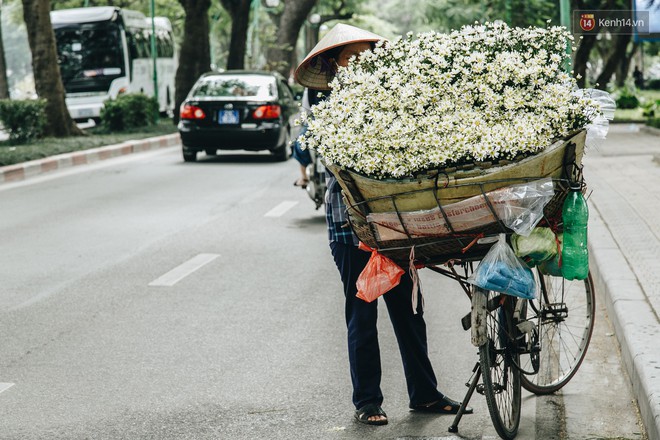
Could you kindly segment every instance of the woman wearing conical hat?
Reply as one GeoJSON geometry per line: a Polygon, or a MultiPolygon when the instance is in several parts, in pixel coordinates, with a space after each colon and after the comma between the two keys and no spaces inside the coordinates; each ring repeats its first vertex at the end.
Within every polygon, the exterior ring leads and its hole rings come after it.
{"type": "MultiPolygon", "coordinates": [[[[331,250],[344,286],[346,323],[348,332],[348,349],[353,391],[353,403],[356,409],[355,418],[360,422],[373,425],[383,425],[389,422],[382,408],[383,398],[380,386],[381,374],[380,353],[377,332],[377,301],[366,302],[356,297],[357,292],[356,281],[369,260],[370,254],[358,249],[358,240],[350,228],[339,185],[334,177],[327,170],[326,216],[331,250]]],[[[461,404],[443,395],[437,388],[437,380],[428,356],[426,329],[420,300],[414,313],[411,294],[413,283],[407,271],[398,285],[383,296],[394,328],[403,362],[411,410],[443,414],[455,414],[461,404]]],[[[368,31],[344,24],[337,24],[319,42],[296,69],[295,78],[302,86],[318,90],[330,90],[328,83],[333,79],[338,67],[347,66],[352,57],[356,57],[364,51],[374,49],[375,43],[385,38],[368,31]]],[[[472,413],[472,408],[467,408],[466,413],[472,413]]]]}

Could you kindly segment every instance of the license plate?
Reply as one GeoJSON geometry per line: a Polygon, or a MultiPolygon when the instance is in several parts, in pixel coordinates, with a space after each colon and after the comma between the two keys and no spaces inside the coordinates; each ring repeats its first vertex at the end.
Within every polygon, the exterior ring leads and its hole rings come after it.
{"type": "Polygon", "coordinates": [[[239,114],[238,110],[219,110],[218,124],[239,124],[239,114]]]}

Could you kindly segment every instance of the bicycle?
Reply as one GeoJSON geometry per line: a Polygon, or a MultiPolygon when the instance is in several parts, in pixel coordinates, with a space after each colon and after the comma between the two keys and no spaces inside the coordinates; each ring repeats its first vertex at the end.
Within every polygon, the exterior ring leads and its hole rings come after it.
{"type": "Polygon", "coordinates": [[[466,282],[473,269],[471,263],[461,262],[464,272],[460,274],[452,267],[444,269],[436,265],[425,266],[434,271],[457,281],[470,298],[473,310],[461,319],[464,330],[468,330],[475,325],[480,326],[480,330],[473,329],[473,344],[478,347],[479,359],[474,368],[462,406],[449,428],[449,432],[458,432],[458,426],[467,405],[475,390],[485,396],[492,422],[498,434],[504,439],[514,439],[519,427],[521,408],[521,387],[537,395],[544,395],[556,392],[569,382],[579,368],[586,354],[593,330],[595,311],[595,295],[591,274],[583,281],[570,281],[537,273],[537,299],[528,300],[482,289],[466,282]]]}
{"type": "MultiPolygon", "coordinates": [[[[492,422],[499,436],[505,439],[513,439],[517,434],[520,421],[522,388],[538,395],[554,393],[567,384],[578,370],[586,354],[594,326],[595,296],[590,273],[584,281],[568,281],[536,271],[536,299],[530,300],[482,289],[467,280],[491,247],[488,238],[503,233],[512,235],[498,214],[491,191],[549,176],[553,179],[554,195],[544,208],[542,223],[556,232],[561,230],[561,207],[572,182],[583,182],[580,164],[585,132],[581,130],[551,146],[541,155],[520,161],[519,170],[547,170],[543,176],[523,177],[519,172],[514,176],[501,177],[502,172],[465,172],[461,175],[455,170],[440,170],[416,181],[410,180],[394,188],[327,163],[342,187],[353,231],[366,244],[405,267],[426,268],[457,281],[471,302],[471,311],[461,319],[463,328],[471,331],[472,344],[478,348],[479,358],[467,383],[468,390],[449,430],[454,433],[475,390],[485,396],[492,422]],[[490,221],[466,230],[451,220],[446,208],[451,201],[468,200],[470,196],[478,198],[480,209],[485,209],[492,217],[490,221]],[[420,212],[426,215],[434,209],[432,225],[442,233],[423,233],[424,228],[412,229],[410,207],[413,202],[426,205],[420,212]],[[392,221],[382,221],[383,217],[373,216],[374,213],[389,213],[392,221]]],[[[509,173],[512,167],[501,169],[509,173]]]]}

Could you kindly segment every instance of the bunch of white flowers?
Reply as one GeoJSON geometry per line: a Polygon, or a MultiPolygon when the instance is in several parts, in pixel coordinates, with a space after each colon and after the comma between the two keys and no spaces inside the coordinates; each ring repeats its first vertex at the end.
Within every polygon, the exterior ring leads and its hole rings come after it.
{"type": "Polygon", "coordinates": [[[510,159],[522,153],[535,153],[549,145],[551,141],[589,124],[599,113],[598,104],[583,94],[576,93],[576,81],[563,70],[568,42],[574,38],[562,27],[534,28],[511,28],[502,22],[468,26],[447,34],[431,32],[413,37],[412,33],[385,44],[379,43],[374,50],[365,52],[339,71],[330,85],[333,90],[329,98],[313,108],[311,115],[302,116],[309,129],[301,139],[301,146],[318,151],[327,161],[376,178],[399,178],[438,167],[465,162],[510,159]]]}

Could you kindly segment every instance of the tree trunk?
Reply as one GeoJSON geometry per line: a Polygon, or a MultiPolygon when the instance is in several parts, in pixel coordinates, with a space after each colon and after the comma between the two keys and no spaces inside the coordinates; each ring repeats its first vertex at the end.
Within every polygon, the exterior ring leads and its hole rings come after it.
{"type": "Polygon", "coordinates": [[[9,90],[9,86],[7,76],[7,69],[5,55],[4,46],[2,38],[2,28],[1,19],[2,7],[0,4],[0,99],[10,99],[9,90]]]}
{"type": "Polygon", "coordinates": [[[585,88],[587,79],[587,63],[588,63],[590,54],[597,41],[596,35],[584,35],[575,53],[573,64],[574,75],[578,78],[577,83],[578,87],[585,88]]]}
{"type": "Polygon", "coordinates": [[[50,0],[22,0],[24,20],[26,24],[29,44],[32,56],[32,65],[36,92],[39,97],[46,100],[45,112],[47,121],[44,134],[49,136],[62,137],[80,135],[84,134],[77,126],[71,118],[65,103],[65,94],[58,65],[55,38],[50,19],[50,0]]]}
{"type": "Polygon", "coordinates": [[[267,54],[267,64],[269,69],[278,71],[286,78],[290,77],[293,64],[292,60],[300,30],[304,24],[306,18],[318,0],[298,0],[285,2],[284,9],[280,18],[280,25],[277,30],[276,40],[273,46],[268,49],[267,54]]]}
{"type": "Polygon", "coordinates": [[[621,59],[616,72],[617,87],[623,87],[627,78],[628,79],[631,62],[639,47],[639,43],[633,43],[631,50],[621,59]]]}
{"type": "Polygon", "coordinates": [[[230,45],[226,69],[244,69],[245,56],[247,44],[247,38],[250,16],[250,0],[221,0],[223,7],[229,12],[232,21],[230,45]]]}
{"type": "Polygon", "coordinates": [[[622,58],[626,56],[628,45],[631,39],[631,35],[627,34],[621,34],[616,37],[615,49],[614,50],[607,60],[601,73],[598,77],[596,82],[597,82],[596,88],[603,90],[605,90],[622,58]]]}
{"type": "Polygon", "coordinates": [[[210,0],[179,0],[185,12],[184,30],[177,71],[175,77],[175,123],[179,118],[179,108],[192,87],[201,74],[210,70],[210,63],[209,24],[208,11],[211,4],[210,0]]]}

